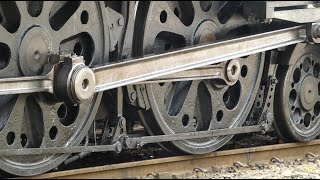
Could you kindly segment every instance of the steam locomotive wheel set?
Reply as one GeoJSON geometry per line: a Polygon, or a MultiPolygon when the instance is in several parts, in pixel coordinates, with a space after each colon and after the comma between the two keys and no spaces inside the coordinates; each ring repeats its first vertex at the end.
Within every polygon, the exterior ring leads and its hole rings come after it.
{"type": "Polygon", "coordinates": [[[79,1],[61,2],[34,1],[26,2],[16,2],[0,2],[0,169],[15,175],[28,176],[44,173],[51,170],[77,154],[88,152],[121,151],[125,149],[135,149],[150,143],[157,143],[164,149],[176,154],[203,154],[215,151],[229,142],[234,135],[253,132],[262,133],[274,130],[281,139],[287,142],[313,140],[320,134],[320,48],[318,42],[320,24],[316,23],[320,15],[319,3],[304,1],[284,3],[279,1],[242,2],[222,1],[178,1],[124,2],[120,1],[92,2],[79,1]],[[148,134],[146,137],[134,135],[133,126],[140,123],[148,134]]]}

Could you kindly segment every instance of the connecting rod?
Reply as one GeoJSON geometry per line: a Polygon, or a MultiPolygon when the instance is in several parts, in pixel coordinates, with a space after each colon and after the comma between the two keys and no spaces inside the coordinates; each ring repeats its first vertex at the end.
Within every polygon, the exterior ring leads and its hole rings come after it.
{"type": "Polygon", "coordinates": [[[0,95],[28,93],[41,92],[49,92],[54,94],[63,99],[67,98],[72,101],[78,103],[89,98],[95,93],[127,85],[164,77],[168,80],[168,75],[201,67],[207,66],[225,61],[286,46],[307,41],[307,31],[307,27],[312,28],[319,26],[311,26],[301,25],[293,27],[254,35],[235,39],[187,48],[158,55],[153,55],[121,62],[116,62],[101,66],[88,68],[83,62],[83,57],[77,57],[71,56],[62,58],[52,69],[47,75],[43,76],[8,78],[0,79],[0,95]]]}

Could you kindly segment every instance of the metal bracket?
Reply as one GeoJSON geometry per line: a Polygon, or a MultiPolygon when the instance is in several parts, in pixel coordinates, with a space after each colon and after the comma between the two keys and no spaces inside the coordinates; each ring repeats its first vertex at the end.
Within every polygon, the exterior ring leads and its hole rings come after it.
{"type": "Polygon", "coordinates": [[[111,52],[115,50],[115,46],[116,46],[118,42],[124,26],[124,19],[122,15],[116,11],[108,7],[106,7],[106,15],[109,21],[108,22],[110,38],[110,42],[109,51],[111,52]]]}
{"type": "Polygon", "coordinates": [[[126,135],[126,119],[124,117],[120,117],[118,121],[117,128],[116,126],[115,131],[112,139],[112,143],[114,143],[118,141],[119,141],[119,140],[121,137],[126,135]]]}
{"type": "Polygon", "coordinates": [[[128,97],[128,101],[131,105],[142,108],[146,110],[147,110],[151,107],[150,106],[147,96],[146,87],[144,84],[139,84],[135,85],[128,85],[127,88],[128,97]]]}
{"type": "Polygon", "coordinates": [[[137,94],[136,90],[135,90],[133,85],[129,85],[125,88],[127,88],[127,92],[128,96],[127,95],[127,100],[130,104],[135,105],[135,101],[137,100],[137,94]]]}
{"type": "Polygon", "coordinates": [[[308,24],[307,25],[306,30],[307,38],[308,42],[312,44],[315,43],[320,43],[320,23],[310,23],[308,24]]]}
{"type": "Polygon", "coordinates": [[[126,130],[126,119],[123,117],[119,117],[118,120],[118,122],[116,127],[109,127],[107,124],[105,127],[101,142],[101,144],[105,145],[110,144],[117,144],[116,149],[117,152],[121,152],[122,150],[122,141],[123,141],[127,131],[126,130]]]}
{"type": "Polygon", "coordinates": [[[320,13],[319,2],[315,1],[248,1],[244,3],[244,14],[247,16],[251,16],[260,18],[266,21],[266,22],[270,22],[274,19],[284,20],[287,21],[299,23],[308,23],[315,22],[320,20],[320,13]]]}
{"type": "Polygon", "coordinates": [[[262,113],[262,114],[260,117],[259,122],[263,124],[262,128],[262,132],[263,134],[267,132],[272,126],[273,118],[273,109],[274,95],[275,87],[278,82],[277,78],[274,76],[269,76],[269,80],[267,86],[268,89],[265,98],[264,103],[264,107],[262,113]]]}
{"type": "Polygon", "coordinates": [[[276,51],[269,51],[270,54],[265,56],[271,56],[267,59],[269,60],[268,65],[265,66],[264,73],[263,77],[264,77],[260,85],[260,87],[257,93],[257,96],[254,103],[254,106],[249,117],[245,123],[243,124],[247,126],[255,124],[257,123],[262,125],[262,133],[264,134],[269,130],[271,129],[274,118],[273,117],[273,109],[274,97],[275,87],[278,82],[278,81],[275,75],[277,67],[277,64],[274,63],[272,57],[275,56],[276,51]]]}

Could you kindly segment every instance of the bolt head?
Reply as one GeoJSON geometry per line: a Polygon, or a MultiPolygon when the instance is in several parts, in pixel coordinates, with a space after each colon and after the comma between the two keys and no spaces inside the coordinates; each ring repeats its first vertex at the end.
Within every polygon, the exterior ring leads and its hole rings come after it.
{"type": "Polygon", "coordinates": [[[122,116],[119,120],[120,125],[119,123],[119,125],[122,127],[124,127],[126,123],[126,119],[123,117],[122,116]]]}
{"type": "Polygon", "coordinates": [[[82,66],[82,67],[75,71],[72,75],[71,80],[71,91],[73,96],[78,102],[82,102],[89,99],[94,95],[95,91],[95,77],[93,71],[89,68],[85,66],[82,66]]]}
{"type": "Polygon", "coordinates": [[[119,18],[118,20],[118,24],[119,26],[123,26],[124,24],[124,19],[123,18],[119,18]]]}
{"type": "Polygon", "coordinates": [[[226,68],[226,72],[227,78],[230,82],[235,82],[239,79],[240,71],[240,64],[238,60],[236,59],[232,59],[234,60],[231,60],[228,64],[226,68]]]}
{"type": "Polygon", "coordinates": [[[271,85],[276,85],[278,82],[278,80],[276,79],[272,79],[271,81],[271,85]]]}
{"type": "Polygon", "coordinates": [[[130,97],[131,101],[135,101],[137,97],[137,96],[136,92],[131,92],[130,97]]]}
{"type": "Polygon", "coordinates": [[[122,146],[119,142],[116,146],[116,148],[117,152],[121,152],[122,150],[122,146]]]}

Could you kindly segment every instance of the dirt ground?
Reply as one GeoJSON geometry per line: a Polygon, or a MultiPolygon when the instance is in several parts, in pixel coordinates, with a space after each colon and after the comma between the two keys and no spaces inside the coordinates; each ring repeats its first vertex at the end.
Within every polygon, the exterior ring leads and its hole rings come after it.
{"type": "Polygon", "coordinates": [[[290,161],[277,160],[268,163],[244,164],[239,163],[231,167],[220,168],[216,167],[212,167],[209,169],[194,168],[193,170],[184,172],[170,173],[165,172],[157,174],[153,174],[151,173],[144,177],[140,177],[137,179],[202,179],[277,179],[281,178],[288,179],[306,179],[304,178],[313,179],[320,179],[320,161],[316,158],[310,159],[305,158],[301,159],[297,159],[290,161]]]}

